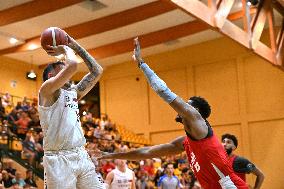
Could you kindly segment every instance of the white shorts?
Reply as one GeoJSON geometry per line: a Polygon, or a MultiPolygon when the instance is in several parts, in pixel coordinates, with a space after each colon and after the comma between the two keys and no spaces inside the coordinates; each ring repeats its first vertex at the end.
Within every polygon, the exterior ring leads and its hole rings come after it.
{"type": "Polygon", "coordinates": [[[52,152],[45,152],[43,159],[44,170],[45,174],[44,183],[44,189],[105,189],[104,182],[103,184],[103,179],[99,177],[95,170],[95,166],[91,160],[86,150],[82,147],[83,148],[76,148],[73,150],[68,150],[52,152]]]}

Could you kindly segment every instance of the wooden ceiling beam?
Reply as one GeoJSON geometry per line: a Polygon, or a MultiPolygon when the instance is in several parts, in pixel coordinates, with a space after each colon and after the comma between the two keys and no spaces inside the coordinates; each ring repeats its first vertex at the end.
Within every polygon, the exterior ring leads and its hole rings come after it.
{"type": "Polygon", "coordinates": [[[270,9],[271,1],[272,0],[267,0],[265,1],[264,1],[262,6],[258,8],[258,11],[253,22],[252,29],[251,43],[251,47],[254,49],[256,49],[256,47],[259,43],[258,42],[260,39],[261,35],[263,32],[267,17],[268,11],[273,9],[270,9]]]}
{"type": "Polygon", "coordinates": [[[65,1],[51,0],[45,1],[47,0],[34,0],[30,2],[29,2],[13,7],[0,11],[0,26],[2,26],[17,22],[31,18],[45,14],[51,12],[82,2],[84,0],[71,0],[65,1]]]}
{"type": "MultiPolygon", "coordinates": [[[[69,27],[63,29],[74,38],[77,39],[83,38],[89,36],[94,35],[115,29],[147,19],[176,9],[176,8],[167,3],[156,1],[151,3],[150,3],[137,7],[107,16],[73,26],[69,27]]],[[[0,50],[0,55],[25,51],[30,50],[30,45],[33,44],[40,46],[40,35],[26,40],[24,44],[0,50]]]]}
{"type": "MultiPolygon", "coordinates": [[[[139,36],[140,43],[144,46],[142,47],[148,47],[160,44],[169,41],[175,40],[179,38],[191,35],[205,30],[210,29],[210,27],[202,22],[198,20],[195,20],[190,22],[161,30],[153,32],[139,36]]],[[[129,52],[133,50],[133,37],[128,39],[116,42],[99,47],[87,50],[93,55],[93,56],[99,59],[100,59],[120,54],[129,52]]],[[[235,13],[236,14],[234,16],[230,15],[231,21],[237,20],[241,18],[242,16],[241,14],[235,13]],[[238,18],[236,15],[239,15],[238,18]]]]}
{"type": "Polygon", "coordinates": [[[219,9],[217,11],[214,16],[215,17],[214,21],[215,19],[215,25],[220,28],[223,26],[232,8],[234,4],[235,0],[223,0],[220,5],[219,9]]]}
{"type": "Polygon", "coordinates": [[[272,0],[272,7],[276,10],[284,17],[284,1],[282,0],[272,0]]]}
{"type": "MultiPolygon", "coordinates": [[[[192,21],[187,23],[168,28],[153,32],[139,36],[139,40],[144,48],[160,44],[169,41],[175,40],[179,38],[184,37],[210,29],[208,25],[198,20],[192,21]]],[[[129,38],[124,40],[119,41],[88,50],[88,52],[92,55],[97,59],[100,59],[117,55],[133,51],[133,38],[129,38]]],[[[240,19],[243,15],[236,13],[233,15],[229,15],[232,21],[240,19]]],[[[43,69],[46,65],[46,64],[38,66],[43,69]]]]}
{"type": "MultiPolygon", "coordinates": [[[[224,25],[216,25],[215,15],[211,12],[215,10],[210,6],[206,6],[201,2],[197,0],[162,0],[173,4],[178,7],[186,13],[197,18],[203,22],[207,24],[214,30],[218,31],[223,34],[229,37],[243,45],[258,55],[262,57],[267,60],[274,65],[283,65],[284,54],[283,53],[283,40],[279,40],[281,41],[276,54],[274,41],[270,41],[272,45],[272,48],[268,47],[260,41],[261,34],[262,34],[264,29],[266,18],[270,19],[269,21],[270,39],[275,40],[273,36],[273,29],[274,27],[272,19],[272,12],[269,15],[269,11],[272,11],[271,5],[277,4],[278,9],[283,10],[284,5],[283,0],[267,0],[260,2],[257,7],[257,11],[255,15],[253,20],[248,24],[249,28],[246,30],[241,29],[227,19],[225,19],[224,25]],[[201,8],[202,6],[202,10],[196,10],[201,8]]],[[[230,7],[229,5],[225,7],[225,11],[230,7]]],[[[214,11],[218,14],[218,9],[214,11]]],[[[242,3],[246,3],[244,0],[242,3]]],[[[244,7],[242,13],[244,13],[244,7]]],[[[281,13],[283,16],[283,11],[281,13]]],[[[282,66],[278,68],[283,68],[282,66]]],[[[219,7],[222,8],[222,6],[219,7]]]]}

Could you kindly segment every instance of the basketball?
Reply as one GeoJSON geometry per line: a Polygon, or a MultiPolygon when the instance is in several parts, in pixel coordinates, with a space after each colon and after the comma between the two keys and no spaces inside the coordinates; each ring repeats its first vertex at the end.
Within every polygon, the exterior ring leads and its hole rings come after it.
{"type": "Polygon", "coordinates": [[[67,45],[68,43],[68,38],[65,31],[59,28],[55,27],[50,27],[48,28],[42,32],[40,40],[41,40],[41,45],[43,49],[47,50],[49,48],[47,47],[48,45],[52,46],[63,45],[67,45]]]}

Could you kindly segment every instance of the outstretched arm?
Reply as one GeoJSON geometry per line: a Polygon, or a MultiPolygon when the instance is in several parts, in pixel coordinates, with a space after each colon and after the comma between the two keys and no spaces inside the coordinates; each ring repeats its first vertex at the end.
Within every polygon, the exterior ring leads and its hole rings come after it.
{"type": "Polygon", "coordinates": [[[147,147],[139,148],[135,150],[127,152],[113,153],[105,155],[104,155],[98,159],[118,159],[135,160],[139,160],[148,159],[156,157],[160,157],[170,155],[178,154],[184,152],[183,143],[185,136],[182,137],[179,137],[169,143],[158,145],[147,147]]]}
{"type": "Polygon", "coordinates": [[[170,90],[164,81],[160,79],[150,67],[145,63],[141,57],[140,50],[140,46],[138,41],[138,38],[134,39],[135,45],[135,46],[133,58],[138,63],[138,67],[142,70],[147,79],[148,82],[154,91],[165,101],[181,116],[186,123],[182,123],[184,124],[184,129],[189,133],[196,139],[201,139],[206,137],[208,133],[208,128],[205,121],[197,110],[193,107],[184,101],[178,96],[170,90]]]}
{"type": "Polygon", "coordinates": [[[86,95],[95,85],[98,81],[102,74],[103,70],[103,69],[91,55],[82,47],[72,38],[69,35],[68,37],[70,42],[69,45],[84,61],[88,68],[89,69],[89,73],[85,75],[81,81],[76,85],[77,95],[78,93],[78,99],[80,99],[86,95]]]}

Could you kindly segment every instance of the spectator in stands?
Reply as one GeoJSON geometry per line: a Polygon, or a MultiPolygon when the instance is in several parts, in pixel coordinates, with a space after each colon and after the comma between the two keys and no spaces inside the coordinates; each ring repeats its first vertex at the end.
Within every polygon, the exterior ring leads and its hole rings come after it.
{"type": "Polygon", "coordinates": [[[16,173],[16,169],[14,168],[13,167],[13,161],[11,160],[7,160],[9,161],[5,162],[5,169],[10,175],[10,176],[14,178],[14,177],[16,173]]]}
{"type": "Polygon", "coordinates": [[[12,106],[12,100],[11,96],[7,91],[4,96],[3,94],[2,100],[0,101],[2,101],[2,105],[6,108],[8,106],[12,106]]]}
{"type": "Polygon", "coordinates": [[[20,101],[18,101],[16,107],[15,108],[16,110],[20,110],[21,109],[22,111],[22,102],[20,101]]]}
{"type": "Polygon", "coordinates": [[[12,184],[12,179],[13,179],[6,170],[3,170],[2,173],[2,180],[5,188],[7,188],[11,187],[13,183],[12,184]]]}
{"type": "Polygon", "coordinates": [[[13,183],[11,188],[9,189],[22,189],[24,187],[20,187],[19,183],[15,182],[17,183],[13,183]]]}
{"type": "Polygon", "coordinates": [[[15,134],[16,133],[17,127],[18,126],[14,123],[19,119],[18,117],[18,113],[16,109],[14,107],[10,113],[9,113],[7,117],[8,121],[9,124],[12,125],[12,130],[15,134]]]}
{"type": "Polygon", "coordinates": [[[28,185],[33,187],[37,187],[37,185],[33,178],[33,171],[29,169],[29,170],[26,171],[26,179],[24,180],[27,186],[28,185]]]}
{"type": "Polygon", "coordinates": [[[31,120],[28,125],[29,128],[34,128],[38,131],[41,131],[40,122],[38,114],[36,109],[29,109],[28,112],[28,114],[31,119],[31,120]]]}
{"type": "Polygon", "coordinates": [[[22,179],[22,174],[18,171],[16,171],[15,178],[12,179],[12,182],[13,184],[18,183],[20,187],[22,187],[26,184],[23,178],[22,179]]]}
{"type": "Polygon", "coordinates": [[[104,130],[106,125],[108,125],[107,115],[106,115],[104,116],[103,116],[100,122],[100,127],[103,131],[104,130]]]}
{"type": "Polygon", "coordinates": [[[152,160],[148,159],[144,161],[144,165],[141,166],[141,169],[145,171],[146,173],[147,171],[148,176],[152,178],[154,178],[155,174],[154,165],[152,160]]]}
{"type": "Polygon", "coordinates": [[[113,164],[111,160],[106,160],[104,165],[102,167],[103,174],[106,175],[111,171],[114,169],[115,169],[115,165],[113,164]]]}
{"type": "Polygon", "coordinates": [[[172,163],[168,163],[165,167],[166,171],[165,169],[165,175],[161,177],[158,183],[158,189],[176,189],[180,188],[180,185],[179,180],[174,174],[174,165],[172,163]]]}
{"type": "Polygon", "coordinates": [[[194,185],[194,183],[196,179],[195,179],[193,174],[191,170],[187,168],[186,168],[182,169],[182,170],[180,182],[182,188],[187,189],[191,189],[194,185]]]}
{"type": "Polygon", "coordinates": [[[34,139],[31,132],[28,132],[26,135],[26,137],[24,141],[23,142],[23,154],[28,160],[31,165],[34,163],[34,160],[37,154],[36,152],[36,148],[35,144],[34,139]]]}
{"type": "Polygon", "coordinates": [[[23,110],[20,114],[20,116],[19,120],[15,121],[15,123],[18,127],[17,128],[17,133],[18,137],[22,139],[23,141],[25,138],[25,136],[28,130],[29,121],[30,123],[31,119],[28,117],[28,113],[24,111],[23,110]]]}
{"type": "Polygon", "coordinates": [[[163,174],[163,169],[159,168],[161,169],[157,169],[154,179],[153,179],[155,186],[157,186],[160,179],[160,177],[162,177],[164,173],[163,174]]]}
{"type": "Polygon", "coordinates": [[[3,118],[6,116],[5,108],[2,104],[2,100],[0,96],[0,117],[3,118]]]}

